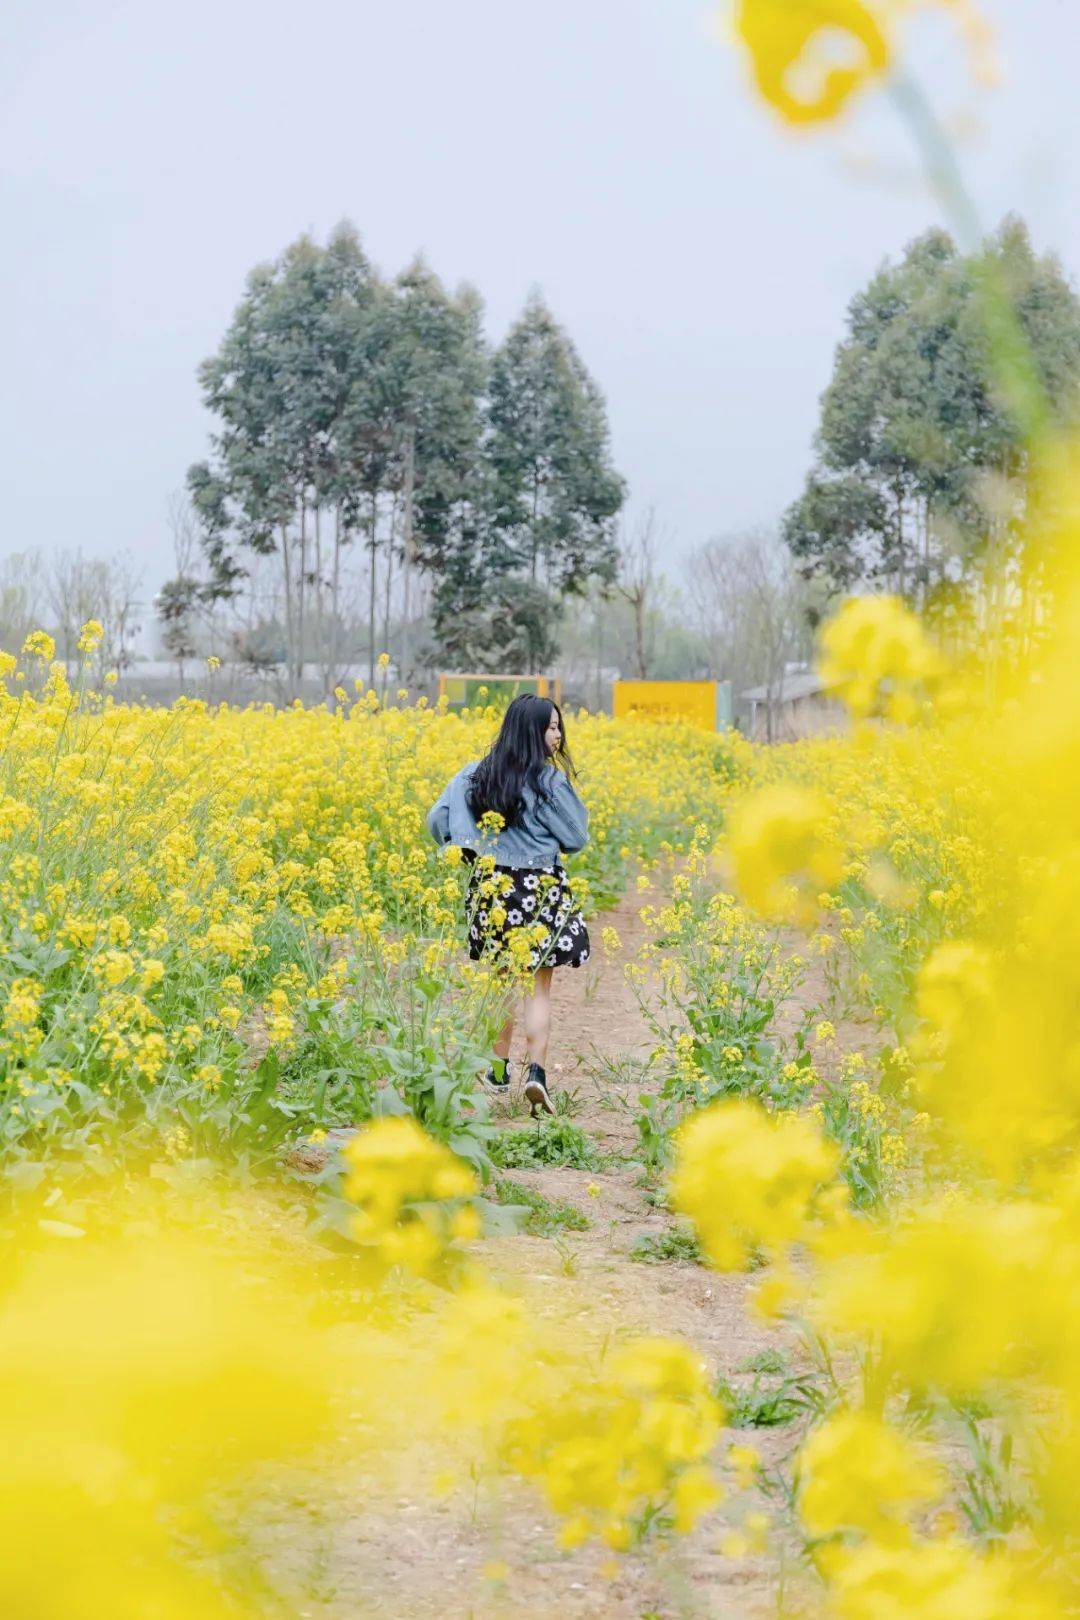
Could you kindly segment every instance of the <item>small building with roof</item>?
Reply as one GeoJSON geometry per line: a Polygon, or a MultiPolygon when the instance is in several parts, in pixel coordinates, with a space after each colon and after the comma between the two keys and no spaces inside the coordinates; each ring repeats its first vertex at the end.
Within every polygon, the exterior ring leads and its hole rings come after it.
{"type": "Polygon", "coordinates": [[[787,670],[777,682],[753,687],[740,692],[738,718],[741,730],[753,741],[766,742],[788,741],[816,733],[837,730],[842,723],[844,715],[843,705],[829,696],[822,680],[812,669],[787,670]]]}

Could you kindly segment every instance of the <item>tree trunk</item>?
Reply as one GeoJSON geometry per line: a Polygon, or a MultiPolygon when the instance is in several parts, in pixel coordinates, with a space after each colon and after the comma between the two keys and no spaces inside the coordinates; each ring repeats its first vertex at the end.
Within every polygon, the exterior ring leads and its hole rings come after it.
{"type": "Polygon", "coordinates": [[[390,631],[395,529],[397,520],[398,504],[396,498],[391,513],[391,521],[387,547],[387,564],[384,584],[383,623],[383,651],[390,652],[390,631]]]}
{"type": "Polygon", "coordinates": [[[371,493],[371,504],[369,537],[370,553],[368,634],[369,646],[369,686],[374,687],[376,660],[375,644],[376,624],[376,559],[377,537],[377,514],[378,492],[373,489],[371,493]]]}
{"type": "Polygon", "coordinates": [[[324,694],[324,699],[331,686],[331,672],[329,668],[324,630],[321,517],[321,501],[317,494],[314,510],[314,540],[315,550],[313,600],[317,657],[322,667],[324,694]]]}
{"type": "Polygon", "coordinates": [[[282,522],[280,534],[282,565],[284,605],[284,625],[286,664],[286,685],[291,684],[291,661],[293,637],[293,602],[287,522],[282,522]]]}
{"type": "Polygon", "coordinates": [[[403,608],[401,632],[399,640],[399,677],[401,684],[408,685],[411,680],[411,587],[414,553],[415,432],[410,430],[406,448],[404,489],[403,540],[403,608]]]}
{"type": "Polygon", "coordinates": [[[924,568],[923,601],[924,607],[929,598],[931,563],[931,527],[929,501],[923,500],[920,504],[920,508],[922,528],[922,543],[924,568]]]}
{"type": "Polygon", "coordinates": [[[895,492],[896,500],[896,527],[898,595],[904,600],[906,592],[904,546],[904,507],[902,491],[898,485],[895,492]]]}
{"type": "Polygon", "coordinates": [[[602,691],[601,686],[603,651],[603,618],[601,610],[601,598],[597,590],[595,613],[596,617],[596,712],[600,712],[602,704],[602,691]]]}
{"type": "Polygon", "coordinates": [[[331,590],[329,643],[328,652],[331,668],[328,685],[336,683],[338,674],[339,638],[340,564],[342,540],[341,533],[341,506],[339,501],[335,508],[334,545],[331,590]]]}
{"type": "Polygon", "coordinates": [[[646,600],[644,590],[639,589],[633,601],[635,625],[636,659],[639,678],[643,680],[647,678],[647,667],[645,649],[645,614],[646,600]]]}
{"type": "Polygon", "coordinates": [[[306,491],[302,491],[300,505],[299,564],[297,583],[297,642],[295,651],[297,688],[298,694],[302,691],[304,660],[304,643],[306,596],[307,554],[307,510],[306,491]]]}

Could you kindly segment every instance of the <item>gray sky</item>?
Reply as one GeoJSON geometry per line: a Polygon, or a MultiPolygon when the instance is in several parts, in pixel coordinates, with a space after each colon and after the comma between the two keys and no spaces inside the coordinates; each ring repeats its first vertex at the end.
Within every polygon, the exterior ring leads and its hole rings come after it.
{"type": "MultiPolygon", "coordinates": [[[[616,458],[639,508],[654,502],[679,552],[717,530],[775,520],[802,484],[817,410],[848,301],[880,261],[941,215],[918,179],[906,134],[883,97],[865,101],[841,131],[800,137],[779,128],[748,90],[744,66],[697,0],[378,0],[187,0],[182,8],[120,0],[16,0],[9,5],[0,91],[7,326],[0,442],[6,494],[0,551],[77,546],[96,554],[129,547],[144,562],[148,596],[169,571],[166,500],[207,445],[194,368],[216,346],[251,268],[307,229],[322,237],[343,216],[356,222],[371,258],[392,274],[420,247],[446,281],[472,280],[486,299],[489,336],[498,340],[533,284],[539,284],[608,397],[616,458]]],[[[997,26],[1006,79],[993,93],[973,90],[949,19],[928,16],[907,32],[919,74],[946,115],[975,115],[960,152],[985,222],[1017,209],[1029,220],[1037,246],[1056,249],[1074,274],[1080,263],[1075,0],[1000,0],[987,8],[997,26]]]]}

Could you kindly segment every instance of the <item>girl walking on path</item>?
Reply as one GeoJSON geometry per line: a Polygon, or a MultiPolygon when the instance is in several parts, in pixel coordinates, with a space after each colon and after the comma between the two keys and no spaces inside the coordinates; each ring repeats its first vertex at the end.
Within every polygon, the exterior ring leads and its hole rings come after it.
{"type": "MultiPolygon", "coordinates": [[[[588,812],[572,783],[573,769],[560,708],[549,699],[525,694],[510,702],[494,745],[483,759],[469,764],[453,778],[427,816],[429,829],[438,844],[458,846],[474,865],[466,899],[470,958],[488,958],[518,970],[532,971],[532,984],[524,1000],[524,1026],[529,1062],[524,1092],[535,1116],[540,1108],[554,1114],[545,1069],[551,1018],[551,978],[555,966],[579,966],[590,957],[588,930],[574,901],[560,857],[584,848],[588,840],[588,812]]],[[[496,1060],[486,1079],[495,1087],[509,1086],[508,1061],[514,1025],[512,1008],[493,1047],[496,1060]]]]}

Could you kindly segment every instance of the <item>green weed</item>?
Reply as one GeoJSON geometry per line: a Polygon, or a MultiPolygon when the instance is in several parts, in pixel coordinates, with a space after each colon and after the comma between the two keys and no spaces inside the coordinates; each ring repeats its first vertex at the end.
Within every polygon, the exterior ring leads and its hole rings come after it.
{"type": "Polygon", "coordinates": [[[566,1202],[549,1200],[533,1188],[514,1182],[505,1180],[497,1183],[494,1190],[497,1202],[501,1205],[523,1208],[529,1211],[522,1228],[532,1236],[552,1237],[563,1231],[584,1231],[590,1228],[591,1222],[580,1210],[566,1202]]]}
{"type": "Polygon", "coordinates": [[[829,1404],[828,1393],[822,1381],[812,1370],[792,1372],[784,1354],[776,1350],[767,1350],[749,1358],[737,1367],[733,1379],[722,1376],[717,1381],[715,1392],[725,1409],[729,1426],[762,1428],[786,1426],[802,1418],[821,1415],[829,1404]]]}
{"type": "Polygon", "coordinates": [[[630,1259],[638,1262],[658,1264],[669,1262],[681,1262],[700,1263],[701,1253],[697,1238],[689,1227],[673,1226],[657,1234],[645,1234],[638,1238],[630,1252],[630,1259]]]}
{"type": "Polygon", "coordinates": [[[503,1168],[535,1168],[548,1165],[562,1165],[578,1169],[596,1169],[600,1163],[600,1156],[586,1133],[567,1119],[557,1117],[547,1122],[541,1121],[533,1128],[506,1130],[494,1136],[488,1148],[492,1162],[503,1168]]]}

